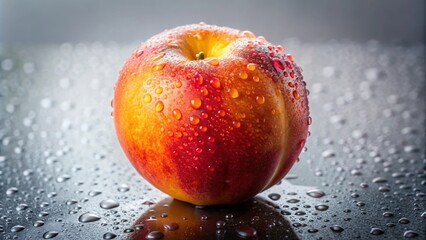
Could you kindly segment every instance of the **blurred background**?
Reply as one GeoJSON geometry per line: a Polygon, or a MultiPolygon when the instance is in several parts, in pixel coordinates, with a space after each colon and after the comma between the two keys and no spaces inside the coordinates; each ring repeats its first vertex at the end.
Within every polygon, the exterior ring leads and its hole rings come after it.
{"type": "Polygon", "coordinates": [[[229,239],[245,239],[256,232],[252,239],[385,239],[426,238],[426,156],[425,121],[426,117],[425,44],[425,0],[317,0],[263,1],[257,0],[161,1],[0,0],[0,239],[146,239],[229,239]],[[286,53],[292,53],[302,70],[309,91],[310,114],[313,120],[308,139],[298,162],[281,182],[244,204],[236,206],[201,208],[172,200],[145,181],[130,164],[120,147],[115,134],[110,104],[117,75],[129,55],[142,42],[165,29],[200,21],[249,31],[266,37],[270,42],[283,45],[286,53]]]}
{"type": "Polygon", "coordinates": [[[280,41],[284,38],[297,38],[303,41],[319,41],[333,39],[349,39],[355,41],[365,41],[373,39],[386,43],[398,42],[413,43],[423,42],[425,38],[425,0],[377,0],[373,1],[365,0],[350,1],[330,0],[315,1],[301,0],[280,1],[276,0],[265,1],[245,0],[227,1],[223,0],[207,1],[193,1],[189,0],[177,1],[139,1],[135,0],[117,1],[86,1],[82,0],[68,1],[46,0],[42,1],[26,0],[17,1],[9,0],[0,0],[0,43],[14,44],[53,43],[92,41],[105,41],[128,42],[141,41],[165,29],[185,24],[196,23],[203,21],[209,24],[223,25],[240,29],[249,29],[259,35],[265,35],[272,41],[280,41]]]}

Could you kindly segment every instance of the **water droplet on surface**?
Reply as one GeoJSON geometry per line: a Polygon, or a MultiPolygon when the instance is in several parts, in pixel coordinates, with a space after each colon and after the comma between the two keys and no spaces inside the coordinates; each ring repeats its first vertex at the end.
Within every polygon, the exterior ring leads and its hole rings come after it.
{"type": "Polygon", "coordinates": [[[271,199],[271,200],[276,201],[280,199],[281,197],[281,195],[277,193],[272,193],[267,196],[271,199]]]}
{"type": "Polygon", "coordinates": [[[392,217],[395,215],[391,212],[384,212],[382,215],[385,217],[392,217]]]}
{"type": "Polygon", "coordinates": [[[387,180],[381,177],[377,177],[373,179],[372,182],[375,183],[386,183],[387,181],[387,180]]]}
{"type": "Polygon", "coordinates": [[[88,195],[91,197],[94,197],[99,195],[103,193],[102,192],[98,190],[91,190],[93,191],[89,191],[88,195]]]}
{"type": "Polygon", "coordinates": [[[157,239],[161,239],[165,236],[164,235],[162,232],[158,231],[151,231],[151,233],[150,231],[146,237],[146,239],[152,240],[157,239]]]}
{"type": "Polygon", "coordinates": [[[370,234],[375,235],[380,235],[384,234],[384,231],[382,229],[378,228],[373,228],[370,230],[370,234]]]}
{"type": "Polygon", "coordinates": [[[329,209],[329,206],[325,204],[319,204],[315,206],[315,209],[319,211],[325,211],[329,209]]]}
{"type": "Polygon", "coordinates": [[[118,236],[116,234],[109,232],[108,232],[103,235],[103,239],[107,240],[110,239],[114,239],[118,236]]]}
{"type": "Polygon", "coordinates": [[[20,225],[16,225],[11,228],[11,232],[20,232],[24,230],[26,228],[24,226],[20,225]]]}
{"type": "Polygon", "coordinates": [[[167,231],[175,231],[179,229],[179,225],[178,224],[174,222],[169,222],[171,223],[167,223],[163,225],[163,229],[167,231]]]}
{"type": "Polygon", "coordinates": [[[36,227],[40,227],[44,225],[44,222],[40,220],[38,220],[34,222],[33,226],[36,227]]]}
{"type": "Polygon", "coordinates": [[[12,187],[6,190],[6,194],[9,195],[9,196],[14,194],[18,192],[18,188],[14,187],[12,187]]]}
{"type": "Polygon", "coordinates": [[[236,231],[239,236],[245,238],[252,238],[257,236],[257,232],[256,229],[250,226],[240,226],[236,228],[236,231]]]}
{"type": "Polygon", "coordinates": [[[221,228],[225,227],[226,223],[225,221],[220,220],[216,222],[216,228],[221,228]]]}
{"type": "Polygon", "coordinates": [[[17,211],[22,211],[27,209],[30,207],[28,205],[23,203],[24,204],[19,204],[16,208],[17,211]]]}
{"type": "Polygon", "coordinates": [[[290,199],[286,201],[289,203],[297,203],[301,201],[298,199],[290,199]]]}
{"type": "Polygon", "coordinates": [[[331,226],[330,229],[334,232],[338,232],[339,233],[344,231],[344,227],[343,229],[342,227],[338,225],[333,225],[335,226],[331,226]]]}
{"type": "Polygon", "coordinates": [[[62,175],[58,177],[57,177],[56,181],[59,183],[61,183],[66,181],[70,179],[72,177],[69,175],[65,174],[63,175],[62,175]]]}
{"type": "Polygon", "coordinates": [[[43,236],[44,239],[50,239],[56,237],[59,233],[60,232],[52,231],[48,231],[44,233],[43,236]]]}
{"type": "Polygon", "coordinates": [[[85,213],[81,215],[80,216],[78,220],[83,223],[85,223],[97,221],[101,219],[102,218],[97,215],[92,213],[86,212],[88,213],[85,213]]]}
{"type": "Polygon", "coordinates": [[[334,151],[330,149],[326,150],[322,152],[322,157],[325,158],[331,158],[336,156],[334,155],[336,155],[334,151]]]}
{"type": "Polygon", "coordinates": [[[417,232],[410,230],[406,231],[405,231],[403,235],[405,238],[414,238],[418,236],[419,234],[417,232]]]}
{"type": "Polygon", "coordinates": [[[308,196],[315,198],[320,198],[326,195],[325,194],[323,191],[316,189],[312,189],[314,190],[309,190],[307,193],[308,196]]]}
{"type": "Polygon", "coordinates": [[[106,199],[108,200],[104,200],[100,202],[100,207],[104,209],[110,209],[115,208],[119,206],[119,203],[116,201],[112,199],[106,199]]]}
{"type": "Polygon", "coordinates": [[[77,203],[78,201],[74,199],[71,199],[66,201],[66,205],[72,205],[77,203]]]}
{"type": "Polygon", "coordinates": [[[406,218],[401,218],[397,221],[401,224],[407,224],[411,222],[406,218]]]}
{"type": "Polygon", "coordinates": [[[126,192],[130,190],[130,187],[126,184],[122,184],[116,189],[120,192],[126,192]]]}

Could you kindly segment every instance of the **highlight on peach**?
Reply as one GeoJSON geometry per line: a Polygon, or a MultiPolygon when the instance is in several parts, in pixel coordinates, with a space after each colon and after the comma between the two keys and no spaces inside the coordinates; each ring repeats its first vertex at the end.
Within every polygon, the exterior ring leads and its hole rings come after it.
{"type": "Polygon", "coordinates": [[[144,178],[160,190],[177,199],[199,205],[230,204],[241,202],[272,186],[282,179],[297,160],[306,140],[310,123],[306,84],[303,80],[302,71],[292,55],[285,54],[282,46],[270,44],[263,36],[256,37],[254,33],[200,23],[167,30],[151,38],[136,49],[127,60],[119,75],[115,88],[113,103],[113,115],[118,139],[125,153],[133,165],[144,178]]]}

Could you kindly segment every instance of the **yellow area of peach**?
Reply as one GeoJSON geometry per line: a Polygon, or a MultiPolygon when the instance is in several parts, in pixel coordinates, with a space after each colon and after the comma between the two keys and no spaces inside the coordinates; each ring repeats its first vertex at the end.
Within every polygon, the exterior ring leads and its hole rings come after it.
{"type": "Polygon", "coordinates": [[[174,172],[176,167],[165,147],[165,141],[170,141],[166,133],[161,132],[165,118],[164,113],[158,111],[158,101],[146,101],[147,90],[144,86],[148,77],[152,77],[152,73],[146,72],[144,74],[128,75],[119,80],[116,88],[114,100],[115,123],[118,137],[121,144],[127,156],[138,171],[153,185],[174,197],[181,199],[191,199],[188,195],[177,188],[179,179],[174,172]]]}

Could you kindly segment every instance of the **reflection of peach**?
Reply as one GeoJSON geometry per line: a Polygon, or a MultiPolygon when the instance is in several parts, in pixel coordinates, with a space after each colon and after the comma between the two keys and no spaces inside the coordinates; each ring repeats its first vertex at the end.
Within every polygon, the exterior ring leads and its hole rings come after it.
{"type": "Polygon", "coordinates": [[[297,239],[297,237],[291,229],[290,225],[287,221],[274,207],[271,203],[261,198],[257,197],[239,205],[227,206],[211,206],[200,208],[190,204],[169,198],[164,199],[142,214],[139,218],[133,225],[135,230],[129,237],[129,239],[144,239],[151,232],[157,231],[164,236],[164,239],[201,239],[205,240],[212,239],[236,239],[243,238],[243,234],[255,234],[256,239],[265,239],[267,235],[269,239],[297,239]],[[174,227],[170,231],[170,224],[174,227]]]}
{"type": "Polygon", "coordinates": [[[250,32],[202,24],[181,27],[161,33],[140,46],[129,58],[121,71],[116,85],[113,105],[116,131],[123,150],[134,166],[148,181],[161,190],[178,199],[199,205],[234,203],[246,200],[278,182],[289,170],[297,159],[304,145],[308,130],[308,108],[307,93],[300,69],[295,63],[292,56],[284,54],[282,47],[270,44],[262,37],[256,37],[250,32]]]}

